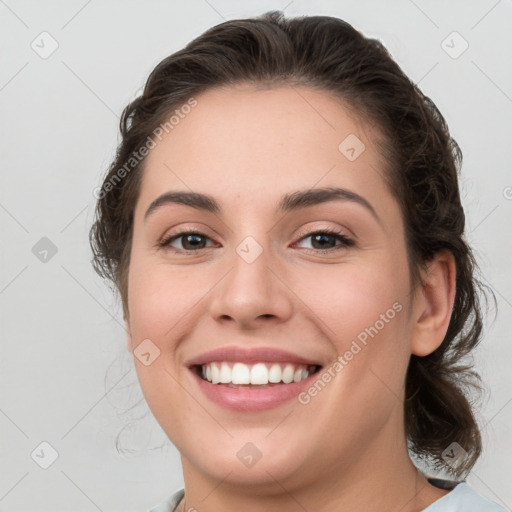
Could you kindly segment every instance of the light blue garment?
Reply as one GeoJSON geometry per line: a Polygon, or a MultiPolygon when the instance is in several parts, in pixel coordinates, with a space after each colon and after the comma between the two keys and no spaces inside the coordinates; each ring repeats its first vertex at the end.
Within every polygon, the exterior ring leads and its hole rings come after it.
{"type": "MultiPolygon", "coordinates": [[[[464,481],[456,485],[454,489],[425,509],[423,512],[507,512],[507,510],[496,503],[482,496],[479,492],[464,481]]],[[[155,507],[148,510],[147,512],[174,512],[184,495],[184,490],[182,489],[172,495],[169,499],[155,507]]]]}
{"type": "Polygon", "coordinates": [[[456,485],[454,489],[444,496],[427,507],[423,512],[507,512],[505,508],[490,500],[481,495],[479,492],[464,481],[456,485]]]}
{"type": "Polygon", "coordinates": [[[177,506],[183,497],[184,495],[184,488],[175,493],[169,498],[165,501],[154,507],[148,510],[147,512],[174,512],[177,506]]]}

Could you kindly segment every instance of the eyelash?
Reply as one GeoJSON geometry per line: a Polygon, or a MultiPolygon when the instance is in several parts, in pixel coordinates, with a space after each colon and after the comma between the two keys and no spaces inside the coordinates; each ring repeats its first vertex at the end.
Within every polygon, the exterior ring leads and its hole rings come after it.
{"type": "MultiPolygon", "coordinates": [[[[354,246],[355,242],[343,233],[334,229],[321,229],[304,234],[298,241],[301,241],[312,236],[324,234],[334,236],[342,243],[338,245],[325,250],[321,249],[302,249],[308,253],[312,253],[316,254],[321,253],[327,253],[354,246]]],[[[185,230],[162,239],[159,243],[159,247],[165,249],[169,248],[171,242],[187,235],[196,235],[210,239],[205,234],[193,229],[185,230]]],[[[174,252],[179,253],[190,253],[197,252],[202,249],[207,249],[207,247],[194,250],[180,249],[169,249],[174,252]]]]}

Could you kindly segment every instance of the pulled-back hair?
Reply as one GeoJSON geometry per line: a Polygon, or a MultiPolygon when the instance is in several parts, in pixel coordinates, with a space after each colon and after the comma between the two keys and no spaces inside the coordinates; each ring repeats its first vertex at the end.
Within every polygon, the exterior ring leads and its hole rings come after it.
{"type": "Polygon", "coordinates": [[[459,147],[450,134],[444,118],[433,103],[405,74],[378,40],[365,37],[349,24],[337,18],[324,16],[285,18],[281,12],[273,11],[255,18],[226,21],[208,30],[179,51],[162,60],[150,74],[142,94],[124,109],[120,123],[122,139],[99,193],[95,220],[90,233],[94,269],[103,277],[110,279],[121,296],[125,318],[129,316],[127,305],[127,282],[135,206],[138,196],[145,159],[140,157],[140,149],[154,139],[159,126],[168,121],[170,115],[200,93],[215,87],[251,83],[259,87],[304,86],[334,94],[362,118],[377,126],[385,137],[379,145],[386,167],[385,176],[391,192],[399,204],[404,219],[410,276],[413,287],[421,282],[420,273],[440,250],[453,253],[456,266],[456,295],[449,325],[443,342],[435,351],[424,357],[411,356],[406,378],[405,427],[410,451],[437,468],[445,466],[442,453],[455,441],[469,454],[452,467],[452,472],[460,476],[471,469],[481,452],[481,436],[470,403],[471,390],[478,389],[478,376],[465,358],[481,339],[482,315],[478,292],[487,289],[476,277],[477,263],[464,237],[465,217],[459,193],[458,178],[462,157],[459,147]]]}

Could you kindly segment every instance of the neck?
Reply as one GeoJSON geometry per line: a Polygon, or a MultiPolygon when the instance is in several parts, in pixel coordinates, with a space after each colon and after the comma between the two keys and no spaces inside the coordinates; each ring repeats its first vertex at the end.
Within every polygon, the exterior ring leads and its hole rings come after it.
{"type": "Polygon", "coordinates": [[[294,512],[298,510],[314,510],[318,512],[352,512],[359,510],[385,512],[420,512],[449,492],[432,486],[418,471],[410,459],[405,442],[396,437],[396,429],[393,443],[383,443],[381,439],[367,445],[362,452],[358,450],[353,456],[334,465],[318,465],[299,481],[297,475],[278,481],[272,477],[272,470],[266,472],[268,476],[265,482],[230,483],[230,472],[220,481],[206,475],[182,456],[185,487],[185,496],[177,510],[181,512],[197,511],[204,512],[229,512],[233,511],[256,512],[263,510],[270,512],[294,512]]]}

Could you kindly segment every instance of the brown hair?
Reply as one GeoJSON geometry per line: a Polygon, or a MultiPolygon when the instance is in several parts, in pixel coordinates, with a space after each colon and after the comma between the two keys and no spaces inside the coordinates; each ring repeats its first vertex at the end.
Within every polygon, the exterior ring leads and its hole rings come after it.
{"type": "Polygon", "coordinates": [[[302,85],[333,93],[366,119],[377,125],[385,136],[385,144],[380,146],[388,168],[386,174],[391,191],[400,205],[406,228],[406,239],[412,283],[419,283],[419,268],[427,266],[437,252],[447,250],[453,254],[456,264],[456,296],[448,329],[441,347],[425,357],[411,356],[406,378],[405,425],[410,451],[437,468],[445,466],[442,453],[454,441],[469,454],[450,469],[459,477],[471,469],[481,452],[481,436],[468,398],[472,389],[478,389],[478,376],[471,366],[462,362],[479,341],[482,329],[482,314],[477,291],[487,288],[475,277],[478,266],[464,237],[465,217],[460,198],[458,178],[462,157],[459,147],[450,135],[444,119],[434,104],[404,73],[379,41],[365,37],[342,19],[324,16],[285,18],[281,12],[273,11],[256,18],[226,21],[208,30],[181,50],[162,60],[150,74],[142,94],[124,109],[120,123],[122,140],[102,186],[90,235],[94,268],[102,276],[111,280],[121,295],[124,313],[127,319],[127,280],[135,204],[137,200],[145,159],[132,160],[170,114],[193,97],[210,88],[247,82],[268,87],[283,85],[302,85]]]}

